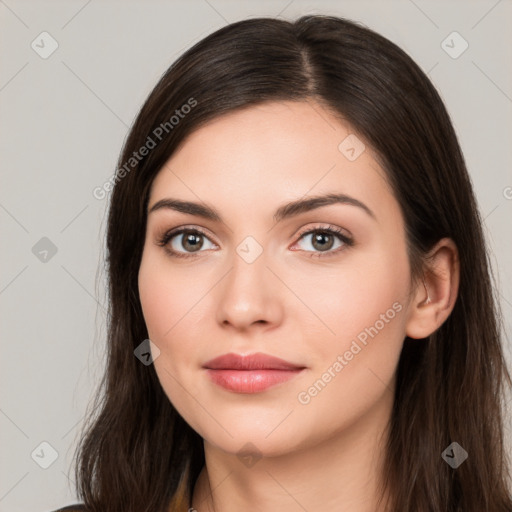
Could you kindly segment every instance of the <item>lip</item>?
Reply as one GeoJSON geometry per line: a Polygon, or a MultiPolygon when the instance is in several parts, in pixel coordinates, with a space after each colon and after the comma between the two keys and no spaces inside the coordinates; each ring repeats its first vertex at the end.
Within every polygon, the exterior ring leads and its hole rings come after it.
{"type": "Polygon", "coordinates": [[[297,365],[276,357],[261,353],[250,354],[245,356],[229,353],[213,359],[203,365],[212,381],[216,384],[228,390],[239,393],[257,393],[290,379],[303,371],[306,367],[297,365]]]}
{"type": "Polygon", "coordinates": [[[262,353],[256,353],[245,355],[241,355],[234,353],[226,353],[207,362],[203,365],[204,368],[218,370],[294,370],[303,369],[305,366],[300,366],[279,358],[262,353]]]}

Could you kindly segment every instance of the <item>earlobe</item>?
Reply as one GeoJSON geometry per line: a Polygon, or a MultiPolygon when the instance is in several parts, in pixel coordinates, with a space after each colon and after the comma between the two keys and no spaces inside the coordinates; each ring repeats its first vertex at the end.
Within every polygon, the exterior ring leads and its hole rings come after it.
{"type": "Polygon", "coordinates": [[[448,238],[444,238],[437,243],[426,258],[427,268],[425,273],[421,280],[423,282],[417,284],[409,306],[409,316],[406,326],[406,335],[411,338],[418,339],[426,338],[438,329],[451,314],[456,301],[459,283],[459,264],[458,251],[454,242],[448,238]]]}

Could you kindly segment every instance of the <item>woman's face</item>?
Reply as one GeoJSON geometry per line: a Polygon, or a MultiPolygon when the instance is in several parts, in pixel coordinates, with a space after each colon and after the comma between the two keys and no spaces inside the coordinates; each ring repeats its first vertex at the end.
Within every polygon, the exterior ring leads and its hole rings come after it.
{"type": "Polygon", "coordinates": [[[387,420],[393,399],[394,376],[406,331],[410,277],[403,218],[382,169],[352,131],[315,102],[272,102],[231,113],[216,119],[191,134],[155,178],[150,194],[147,232],[139,276],[140,299],[150,339],[160,351],[154,362],[161,385],[178,412],[206,441],[230,453],[237,453],[249,442],[263,455],[276,455],[312,446],[329,438],[387,420]],[[231,363],[220,365],[232,370],[214,370],[203,367],[211,360],[227,353],[243,356],[260,352],[287,361],[299,370],[269,370],[273,365],[263,363],[259,370],[236,370],[231,363]],[[346,195],[346,201],[308,203],[311,197],[346,195]],[[167,233],[186,227],[190,232],[177,234],[158,244],[167,233]],[[176,210],[170,201],[198,204],[176,210]],[[200,215],[205,210],[216,215],[200,215]]]}

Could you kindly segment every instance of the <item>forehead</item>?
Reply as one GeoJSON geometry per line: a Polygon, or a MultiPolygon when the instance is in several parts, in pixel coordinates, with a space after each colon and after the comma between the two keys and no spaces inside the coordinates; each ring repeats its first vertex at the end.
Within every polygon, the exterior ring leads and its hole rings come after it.
{"type": "Polygon", "coordinates": [[[150,204],[170,194],[188,200],[218,203],[234,212],[255,212],[259,209],[305,196],[334,192],[348,194],[373,205],[372,210],[396,209],[397,205],[386,179],[386,174],[376,161],[372,148],[357,135],[349,124],[320,105],[309,101],[287,102],[271,102],[249,107],[223,115],[202,126],[188,136],[156,176],[151,191],[150,204]]]}

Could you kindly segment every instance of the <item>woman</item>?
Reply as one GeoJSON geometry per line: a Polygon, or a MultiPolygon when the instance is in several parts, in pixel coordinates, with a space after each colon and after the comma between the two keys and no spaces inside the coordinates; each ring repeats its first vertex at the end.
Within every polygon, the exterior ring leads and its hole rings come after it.
{"type": "Polygon", "coordinates": [[[495,302],[479,213],[456,135],[438,93],[420,68],[397,46],[374,32],[348,20],[326,16],[305,16],[294,22],[268,18],[250,19],[226,26],[197,43],[169,68],[146,100],[126,140],[114,180],[107,237],[110,303],[107,370],[97,402],[77,452],[77,487],[86,509],[95,512],[276,510],[415,511],[512,511],[509,465],[504,444],[503,384],[512,384],[503,355],[498,310],[495,302]]]}

